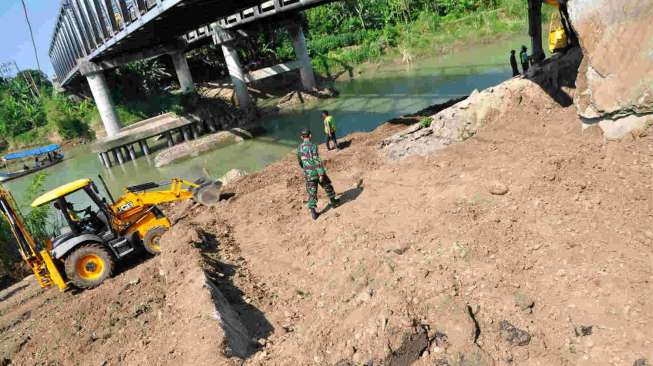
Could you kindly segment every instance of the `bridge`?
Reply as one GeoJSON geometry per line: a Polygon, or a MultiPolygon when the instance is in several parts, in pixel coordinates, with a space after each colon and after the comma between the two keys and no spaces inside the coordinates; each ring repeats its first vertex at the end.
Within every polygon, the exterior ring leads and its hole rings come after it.
{"type": "Polygon", "coordinates": [[[104,72],[131,62],[166,55],[171,56],[182,92],[188,92],[194,89],[192,76],[184,53],[202,44],[202,40],[209,39],[221,46],[240,107],[247,109],[253,105],[247,90],[246,82],[299,68],[303,87],[309,90],[315,88],[316,84],[302,29],[295,14],[300,11],[329,2],[334,0],[90,0],[62,0],[49,49],[49,55],[55,71],[57,81],[63,88],[87,80],[108,136],[120,133],[120,122],[111,99],[104,72]],[[292,39],[297,60],[246,74],[242,68],[234,42],[237,38],[247,34],[242,29],[248,24],[262,20],[276,22],[287,29],[292,39]]]}
{"type": "MultiPolygon", "coordinates": [[[[315,89],[316,83],[303,32],[295,13],[336,0],[62,0],[49,50],[49,55],[57,75],[56,80],[63,88],[86,78],[108,137],[116,136],[120,131],[120,123],[103,72],[131,62],[168,54],[172,59],[182,92],[188,92],[194,89],[193,79],[184,52],[202,44],[202,40],[209,39],[221,46],[239,105],[242,109],[250,109],[253,104],[246,83],[291,70],[299,69],[303,88],[308,90],[315,89]],[[291,36],[296,57],[295,61],[245,73],[241,65],[234,41],[243,36],[248,36],[245,26],[258,21],[272,22],[279,27],[285,27],[291,36]]],[[[542,2],[566,5],[566,0],[528,0],[529,14],[529,31],[532,41],[533,59],[538,62],[544,58],[541,41],[541,10],[542,2]]]]}

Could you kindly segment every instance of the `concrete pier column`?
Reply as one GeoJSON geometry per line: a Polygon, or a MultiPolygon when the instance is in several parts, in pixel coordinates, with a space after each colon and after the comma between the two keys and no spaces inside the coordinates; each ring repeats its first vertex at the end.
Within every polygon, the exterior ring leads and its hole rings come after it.
{"type": "Polygon", "coordinates": [[[232,43],[223,43],[221,46],[236,95],[240,108],[246,110],[250,110],[253,105],[251,97],[248,92],[245,75],[242,69],[241,63],[236,49],[234,48],[232,43]]]}
{"type": "Polygon", "coordinates": [[[313,69],[310,57],[309,57],[304,34],[300,24],[296,23],[286,26],[293,42],[293,46],[297,60],[300,65],[300,75],[303,88],[307,90],[313,90],[317,86],[313,69]]]}
{"type": "Polygon", "coordinates": [[[192,133],[193,139],[198,139],[201,133],[200,130],[201,127],[200,127],[199,123],[197,123],[190,126],[192,133]]]}
{"type": "Polygon", "coordinates": [[[122,151],[119,147],[115,149],[112,152],[117,161],[119,165],[123,165],[125,160],[123,154],[122,155],[122,151]]]}
{"type": "Polygon", "coordinates": [[[130,156],[129,151],[127,148],[127,146],[123,146],[122,149],[125,162],[126,161],[128,161],[130,156]]]}
{"type": "Polygon", "coordinates": [[[166,135],[167,144],[169,148],[174,146],[175,145],[172,133],[171,132],[167,132],[166,135]]]}
{"type": "Polygon", "coordinates": [[[139,141],[139,143],[141,150],[144,156],[145,155],[149,155],[150,153],[149,147],[146,140],[141,140],[143,141],[139,141]]]}
{"type": "Polygon", "coordinates": [[[178,52],[170,53],[175,69],[180,86],[181,91],[185,94],[194,90],[194,85],[191,72],[190,71],[187,60],[183,51],[178,52]]]}
{"type": "Polygon", "coordinates": [[[129,153],[129,157],[130,155],[131,160],[135,161],[136,159],[137,158],[135,149],[133,145],[129,145],[128,144],[127,149],[129,153]]]}
{"type": "Polygon", "coordinates": [[[105,168],[110,168],[111,166],[111,162],[109,157],[107,153],[106,152],[102,152],[98,155],[100,155],[100,159],[102,162],[105,168]]]}
{"type": "Polygon", "coordinates": [[[190,132],[188,127],[182,127],[182,132],[184,140],[185,141],[187,142],[191,140],[192,138],[192,136],[190,132]]]}
{"type": "Polygon", "coordinates": [[[103,71],[95,71],[85,75],[87,80],[97,108],[105,129],[107,136],[113,136],[120,132],[120,122],[110,95],[110,93],[103,71]]]}

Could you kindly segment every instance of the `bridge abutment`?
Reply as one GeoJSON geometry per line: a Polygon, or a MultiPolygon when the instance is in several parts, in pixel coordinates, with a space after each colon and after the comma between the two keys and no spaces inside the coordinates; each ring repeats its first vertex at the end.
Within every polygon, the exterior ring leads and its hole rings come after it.
{"type": "Polygon", "coordinates": [[[109,88],[102,70],[94,70],[86,73],[83,75],[86,77],[103,125],[108,136],[113,136],[119,133],[121,128],[119,118],[116,111],[111,97],[109,88]]]}
{"type": "Polygon", "coordinates": [[[175,69],[180,86],[180,90],[184,93],[192,92],[195,88],[191,72],[187,60],[183,51],[178,51],[168,54],[171,56],[175,69]]]}
{"type": "Polygon", "coordinates": [[[303,88],[307,90],[314,90],[317,86],[316,81],[310,57],[307,48],[304,34],[301,25],[298,23],[292,23],[287,26],[287,29],[293,42],[293,46],[299,65],[301,81],[303,88]]]}

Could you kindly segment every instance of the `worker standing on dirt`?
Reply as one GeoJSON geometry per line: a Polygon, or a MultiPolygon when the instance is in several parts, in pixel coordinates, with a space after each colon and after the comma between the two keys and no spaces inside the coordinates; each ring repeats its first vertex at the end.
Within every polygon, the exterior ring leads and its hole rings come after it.
{"type": "Polygon", "coordinates": [[[511,50],[510,55],[510,64],[512,69],[513,75],[513,77],[520,75],[516,58],[516,52],[515,50],[511,50]]]}
{"type": "Polygon", "coordinates": [[[339,146],[337,142],[336,135],[336,126],[333,118],[328,111],[324,110],[322,112],[323,124],[324,122],[325,140],[326,146],[328,150],[332,150],[330,144],[332,140],[336,149],[339,149],[339,146]]]}
{"type": "Polygon", "coordinates": [[[301,131],[301,137],[302,141],[297,150],[297,156],[299,164],[304,173],[305,182],[308,195],[308,207],[312,217],[315,221],[318,217],[316,210],[318,198],[317,195],[318,184],[321,185],[329,197],[331,205],[335,208],[338,204],[335,191],[328,176],[318,153],[318,148],[311,140],[311,131],[306,128],[301,131]]]}
{"type": "Polygon", "coordinates": [[[520,59],[522,66],[523,72],[524,74],[528,71],[529,67],[529,57],[527,51],[527,47],[523,44],[521,50],[520,55],[520,59]]]}

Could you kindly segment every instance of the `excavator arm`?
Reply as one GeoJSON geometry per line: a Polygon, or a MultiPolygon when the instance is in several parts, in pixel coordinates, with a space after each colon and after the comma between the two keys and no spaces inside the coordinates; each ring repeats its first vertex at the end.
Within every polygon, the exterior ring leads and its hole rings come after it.
{"type": "Polygon", "coordinates": [[[19,253],[26,264],[30,267],[41,287],[46,288],[55,285],[62,291],[66,290],[67,286],[58,269],[54,263],[49,253],[48,248],[43,248],[39,250],[33,237],[27,228],[22,217],[18,212],[15,202],[11,194],[0,186],[0,210],[7,221],[17,244],[19,253]]]}
{"type": "Polygon", "coordinates": [[[222,184],[219,181],[206,183],[202,182],[195,183],[179,178],[175,178],[170,181],[162,183],[147,183],[126,188],[124,194],[113,205],[113,209],[118,215],[129,211],[135,208],[156,205],[164,203],[193,199],[199,203],[209,206],[214,205],[219,199],[220,189],[222,184]],[[167,186],[167,189],[155,190],[155,189],[167,186]]]}

